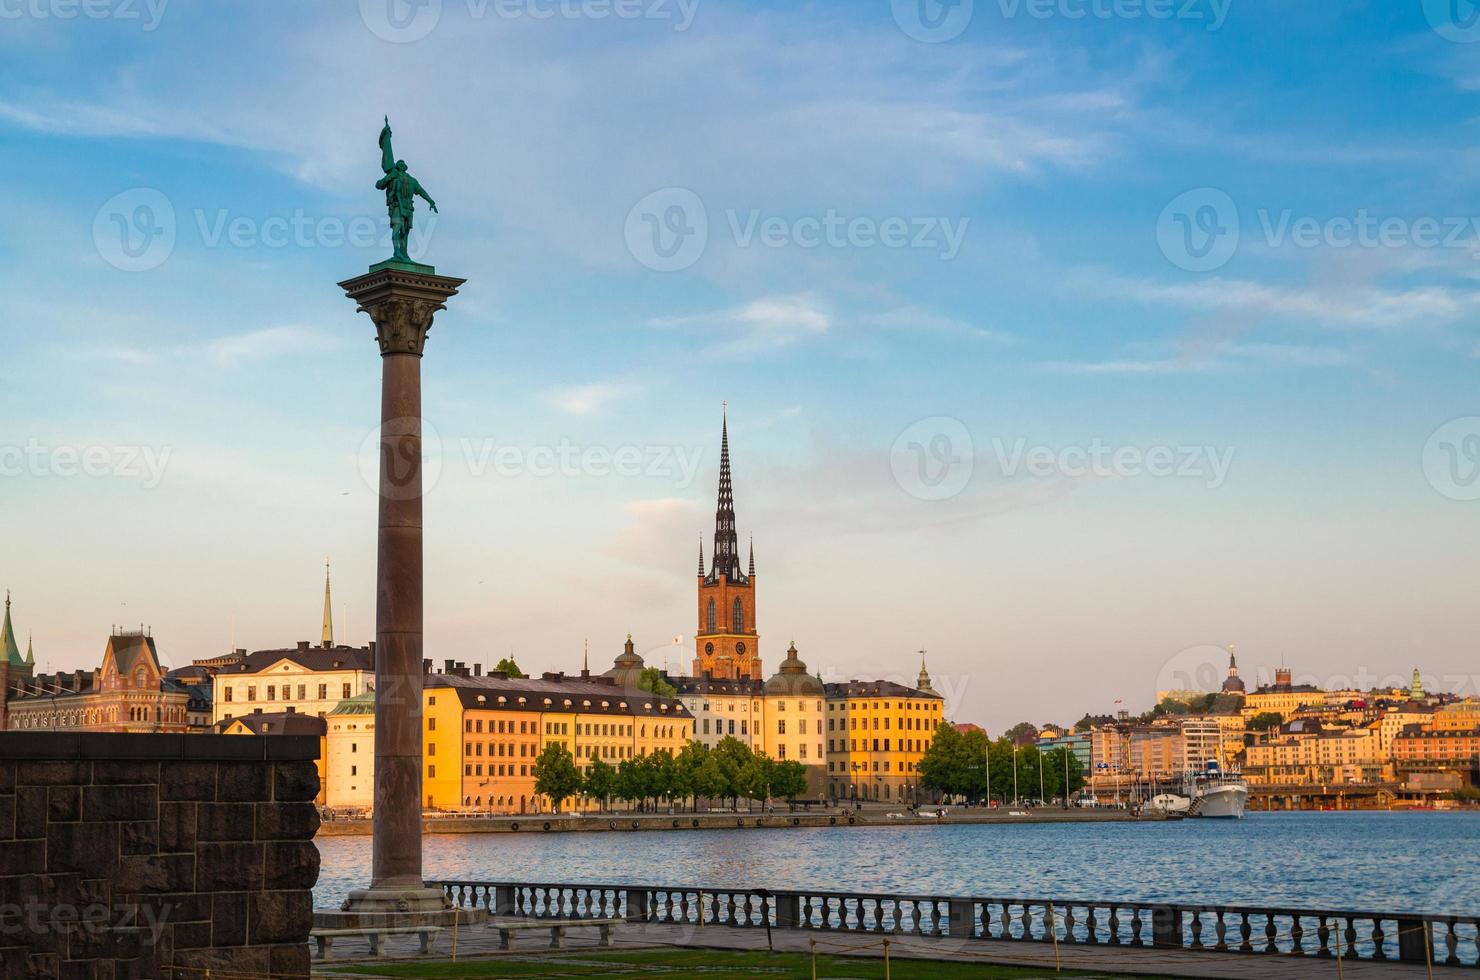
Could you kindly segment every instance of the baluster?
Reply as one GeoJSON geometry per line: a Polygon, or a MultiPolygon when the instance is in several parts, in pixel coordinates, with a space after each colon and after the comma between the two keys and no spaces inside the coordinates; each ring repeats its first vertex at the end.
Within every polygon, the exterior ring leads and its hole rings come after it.
{"type": "Polygon", "coordinates": [[[1458,938],[1456,932],[1456,922],[1453,918],[1445,921],[1445,931],[1444,942],[1447,953],[1444,961],[1446,965],[1453,966],[1461,965],[1461,961],[1458,955],[1458,938]]]}
{"type": "Polygon", "coordinates": [[[1227,924],[1225,920],[1225,913],[1221,910],[1217,910],[1216,915],[1215,933],[1216,939],[1214,949],[1220,951],[1225,951],[1228,949],[1226,941],[1227,933],[1227,924]]]}
{"type": "Polygon", "coordinates": [[[1356,950],[1357,935],[1357,931],[1355,927],[1354,920],[1348,917],[1346,920],[1344,932],[1345,938],[1345,943],[1343,953],[1343,958],[1356,958],[1358,954],[1356,950]]]}
{"type": "Polygon", "coordinates": [[[1087,907],[1086,930],[1086,941],[1090,944],[1098,944],[1099,940],[1098,933],[1098,926],[1095,914],[1096,910],[1095,906],[1091,905],[1087,907]]]}
{"type": "Polygon", "coordinates": [[[1142,920],[1140,913],[1141,911],[1139,906],[1133,906],[1132,910],[1131,929],[1131,945],[1139,946],[1144,945],[1141,935],[1142,920]]]}
{"type": "Polygon", "coordinates": [[[1032,922],[1031,907],[1029,903],[1025,902],[1022,906],[1021,922],[1022,938],[1025,942],[1033,940],[1032,931],[1032,922]]]}
{"type": "Polygon", "coordinates": [[[1072,905],[1064,907],[1064,941],[1072,943],[1077,941],[1074,931],[1075,926],[1074,909],[1072,905]]]}
{"type": "Polygon", "coordinates": [[[1276,919],[1273,912],[1265,914],[1265,928],[1264,932],[1265,936],[1265,953],[1274,953],[1278,952],[1276,939],[1277,939],[1276,919]]]}
{"type": "Polygon", "coordinates": [[[991,938],[991,922],[990,903],[984,900],[980,904],[980,912],[976,913],[978,917],[981,931],[981,938],[986,939],[991,938]]]}
{"type": "Polygon", "coordinates": [[[1387,952],[1384,946],[1385,934],[1382,925],[1382,919],[1374,919],[1371,935],[1374,947],[1373,960],[1384,960],[1388,959],[1387,952]]]}
{"type": "Polygon", "coordinates": [[[1302,916],[1297,914],[1292,917],[1291,936],[1291,948],[1290,952],[1296,955],[1304,955],[1305,951],[1303,944],[1304,929],[1302,922],[1302,916]]]}
{"type": "Polygon", "coordinates": [[[1320,916],[1317,931],[1317,939],[1319,947],[1315,954],[1318,957],[1326,958],[1332,955],[1330,944],[1331,933],[1326,916],[1320,916]]]}
{"type": "Polygon", "coordinates": [[[1119,933],[1119,923],[1118,910],[1116,906],[1112,905],[1109,910],[1108,928],[1110,937],[1108,942],[1112,945],[1120,945],[1121,941],[1119,933]]]}
{"type": "Polygon", "coordinates": [[[1241,942],[1239,949],[1242,952],[1253,952],[1253,947],[1251,942],[1252,928],[1248,913],[1241,911],[1239,931],[1241,942]]]}
{"type": "Polygon", "coordinates": [[[1191,943],[1191,948],[1196,949],[1200,949],[1204,948],[1201,938],[1202,931],[1201,910],[1193,909],[1190,925],[1191,943]]]}

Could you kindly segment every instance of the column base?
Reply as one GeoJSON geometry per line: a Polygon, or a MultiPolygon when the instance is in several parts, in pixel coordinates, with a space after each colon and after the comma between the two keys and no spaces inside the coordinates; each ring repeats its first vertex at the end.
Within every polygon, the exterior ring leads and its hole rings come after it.
{"type": "Polygon", "coordinates": [[[371,888],[352,891],[338,911],[314,910],[314,928],[384,928],[428,925],[451,926],[455,921],[461,925],[470,924],[485,914],[484,910],[454,907],[440,888],[371,888]]]}

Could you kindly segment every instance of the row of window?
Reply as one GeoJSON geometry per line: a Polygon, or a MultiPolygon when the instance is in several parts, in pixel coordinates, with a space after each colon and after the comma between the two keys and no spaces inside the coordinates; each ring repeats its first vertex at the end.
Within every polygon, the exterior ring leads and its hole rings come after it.
{"type": "MultiPolygon", "coordinates": [[[[842,739],[828,741],[828,752],[859,751],[887,752],[892,751],[890,738],[871,740],[871,749],[869,739],[858,740],[854,738],[846,741],[846,750],[842,739]],[[858,747],[862,742],[862,748],[858,747]]],[[[930,743],[928,740],[902,739],[897,742],[898,751],[912,753],[922,753],[928,749],[930,743]]]]}
{"type": "MultiPolygon", "coordinates": [[[[292,685],[284,684],[281,688],[281,698],[278,697],[279,687],[273,683],[265,686],[265,701],[307,700],[307,685],[300,683],[296,687],[297,695],[294,699],[292,685]]],[[[245,702],[257,702],[258,685],[244,685],[245,702]]],[[[223,702],[235,702],[237,688],[227,684],[223,689],[223,702]]],[[[327,700],[329,696],[329,685],[321,682],[317,687],[317,700],[327,700]]],[[[352,698],[352,684],[347,682],[342,685],[342,699],[352,698]]]]}
{"type": "MultiPolygon", "coordinates": [[[[465,756],[483,756],[485,743],[488,748],[487,756],[512,757],[516,755],[513,743],[497,742],[488,743],[476,742],[464,742],[465,756]]],[[[521,757],[534,757],[538,755],[537,745],[533,743],[518,743],[518,750],[517,755],[521,757]]],[[[428,743],[429,752],[435,749],[435,743],[428,743]]]]}
{"type": "MultiPolygon", "coordinates": [[[[865,704],[852,704],[846,701],[834,701],[828,703],[828,710],[846,712],[851,708],[855,710],[888,710],[891,702],[873,702],[865,704]]],[[[895,710],[909,710],[922,711],[933,710],[937,707],[936,703],[917,699],[912,699],[905,701],[895,702],[893,706],[895,710]]]]}
{"type": "MultiPolygon", "coordinates": [[[[856,717],[845,719],[828,718],[828,731],[835,731],[835,721],[838,729],[855,730],[859,728],[877,730],[881,728],[888,731],[891,727],[891,716],[883,716],[881,726],[879,717],[873,717],[871,726],[868,718],[860,719],[856,717]]],[[[908,717],[903,719],[901,730],[929,730],[929,719],[915,717],[908,717]]]]}
{"type": "MultiPolygon", "coordinates": [[[[491,777],[514,777],[516,766],[512,764],[488,764],[487,769],[487,775],[491,777]]],[[[483,776],[485,767],[481,764],[465,764],[465,776],[483,776]]],[[[530,777],[530,765],[526,763],[517,766],[519,777],[530,777]]]]}
{"type": "MultiPolygon", "coordinates": [[[[872,772],[877,773],[882,772],[888,774],[891,770],[890,760],[884,760],[882,764],[878,761],[873,761],[871,771],[867,764],[855,763],[851,764],[852,771],[872,772]]],[[[850,763],[829,761],[828,766],[828,772],[846,773],[850,771],[850,763]]],[[[919,764],[914,762],[904,762],[892,770],[901,773],[919,771],[919,764]]]]}

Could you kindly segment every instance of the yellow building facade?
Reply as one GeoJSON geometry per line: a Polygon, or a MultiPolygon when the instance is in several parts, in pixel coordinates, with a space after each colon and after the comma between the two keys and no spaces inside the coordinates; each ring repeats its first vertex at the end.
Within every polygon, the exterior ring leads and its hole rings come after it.
{"type": "Polygon", "coordinates": [[[836,800],[865,800],[908,804],[924,798],[919,785],[919,764],[944,718],[944,699],[930,688],[928,676],[922,671],[922,686],[914,689],[889,681],[853,681],[825,686],[825,726],[828,796],[836,800]]]}
{"type": "Polygon", "coordinates": [[[500,675],[464,676],[443,674],[427,676],[424,688],[424,742],[423,803],[428,809],[503,814],[546,812],[553,806],[535,790],[535,762],[542,751],[551,744],[563,744],[583,770],[597,759],[618,767],[623,761],[665,750],[676,755],[693,736],[693,718],[680,700],[619,686],[607,679],[547,675],[538,679],[510,679],[500,675]]]}

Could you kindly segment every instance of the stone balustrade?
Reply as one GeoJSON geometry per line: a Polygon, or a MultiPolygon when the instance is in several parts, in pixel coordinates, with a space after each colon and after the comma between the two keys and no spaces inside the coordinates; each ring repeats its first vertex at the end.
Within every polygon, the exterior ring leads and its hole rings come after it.
{"type": "Polygon", "coordinates": [[[1167,949],[1417,963],[1474,968],[1480,965],[1480,915],[1457,916],[1256,907],[1016,898],[868,894],[838,891],[545,884],[449,880],[437,882],[456,906],[486,908],[493,914],[536,918],[596,918],[621,916],[635,922],[669,923],[685,927],[766,928],[843,933],[1167,949]]]}

